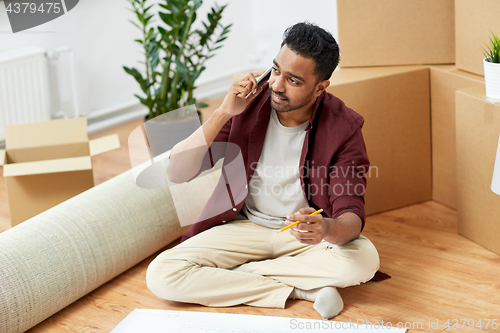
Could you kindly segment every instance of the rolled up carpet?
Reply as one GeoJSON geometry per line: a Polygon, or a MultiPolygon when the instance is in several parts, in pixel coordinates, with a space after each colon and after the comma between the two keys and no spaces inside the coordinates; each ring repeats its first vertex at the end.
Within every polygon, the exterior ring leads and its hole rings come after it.
{"type": "Polygon", "coordinates": [[[145,189],[136,185],[132,169],[52,208],[0,234],[0,332],[24,332],[141,261],[179,237],[185,229],[180,227],[168,187],[164,189],[145,189]]]}

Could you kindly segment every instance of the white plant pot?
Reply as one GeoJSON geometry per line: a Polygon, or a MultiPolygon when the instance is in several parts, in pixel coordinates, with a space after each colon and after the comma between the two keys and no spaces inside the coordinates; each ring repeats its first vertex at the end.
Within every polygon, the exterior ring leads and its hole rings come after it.
{"type": "Polygon", "coordinates": [[[487,59],[483,59],[486,90],[486,97],[494,99],[500,99],[500,63],[492,63],[485,60],[487,59]]]}

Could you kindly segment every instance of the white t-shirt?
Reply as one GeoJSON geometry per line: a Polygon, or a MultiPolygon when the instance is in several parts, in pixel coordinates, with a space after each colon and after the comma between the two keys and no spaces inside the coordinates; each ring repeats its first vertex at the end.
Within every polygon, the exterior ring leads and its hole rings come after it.
{"type": "MultiPolygon", "coordinates": [[[[248,194],[242,212],[248,220],[270,228],[281,228],[286,226],[285,219],[286,215],[291,214],[301,209],[309,206],[302,192],[299,175],[300,157],[306,133],[307,122],[295,127],[285,127],[280,123],[275,110],[272,110],[262,152],[248,188],[248,194]]],[[[239,214],[235,219],[244,219],[245,217],[239,214]]]]}

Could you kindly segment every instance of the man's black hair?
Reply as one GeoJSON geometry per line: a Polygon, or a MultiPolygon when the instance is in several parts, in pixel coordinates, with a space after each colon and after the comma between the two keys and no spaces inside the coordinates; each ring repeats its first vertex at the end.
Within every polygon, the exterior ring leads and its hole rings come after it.
{"type": "Polygon", "coordinates": [[[316,68],[315,72],[318,77],[318,82],[329,79],[339,62],[339,47],[335,39],[330,33],[314,24],[307,22],[300,22],[286,29],[283,35],[283,40],[281,47],[286,44],[292,51],[301,56],[313,59],[316,64],[316,68]]]}

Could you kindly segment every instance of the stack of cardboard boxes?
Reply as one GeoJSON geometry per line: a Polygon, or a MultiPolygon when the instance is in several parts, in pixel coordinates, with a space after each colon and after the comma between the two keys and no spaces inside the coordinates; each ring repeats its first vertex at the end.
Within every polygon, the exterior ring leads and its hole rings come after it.
{"type": "Polygon", "coordinates": [[[458,211],[459,233],[500,254],[500,245],[493,240],[500,235],[500,197],[493,193],[490,188],[500,127],[500,105],[485,98],[481,48],[488,40],[490,31],[500,33],[500,2],[496,0],[337,0],[337,7],[341,56],[340,70],[333,73],[329,90],[365,118],[364,135],[372,166],[366,194],[366,208],[368,215],[432,199],[458,211]]]}
{"type": "MultiPolygon", "coordinates": [[[[500,233],[500,196],[491,191],[491,184],[500,130],[500,100],[487,100],[484,84],[478,87],[459,90],[456,94],[456,129],[457,195],[458,229],[459,233],[495,252],[500,254],[500,244],[498,240],[500,233]]],[[[483,67],[482,63],[483,55],[476,45],[484,46],[492,31],[500,35],[500,0],[456,0],[456,41],[457,45],[456,64],[458,68],[479,75],[483,75],[483,67]]]]}

